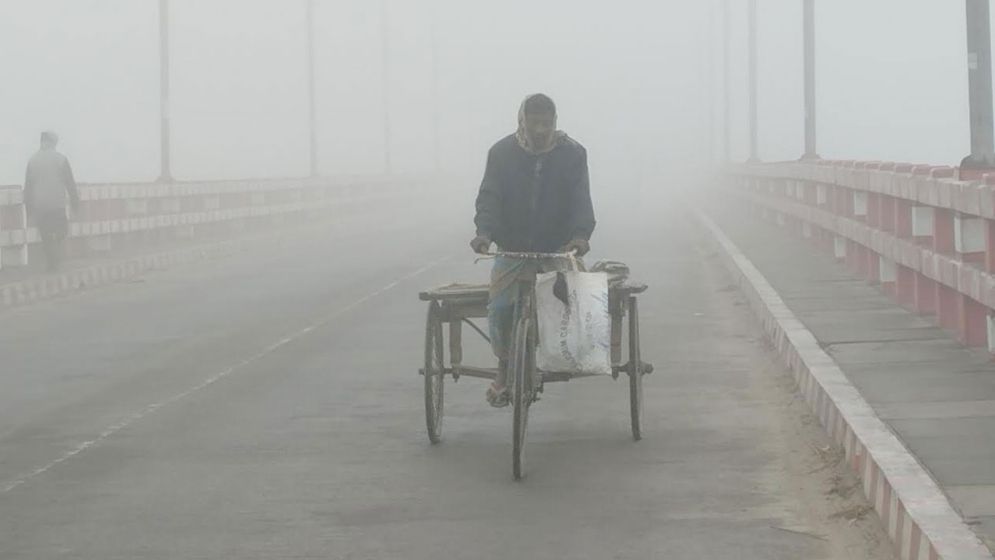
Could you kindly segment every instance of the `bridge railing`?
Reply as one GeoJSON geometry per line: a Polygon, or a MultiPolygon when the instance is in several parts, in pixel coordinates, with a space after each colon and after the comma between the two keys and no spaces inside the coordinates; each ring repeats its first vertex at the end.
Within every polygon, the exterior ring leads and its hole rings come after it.
{"type": "MultiPolygon", "coordinates": [[[[424,178],[405,179],[403,183],[395,178],[361,178],[261,180],[252,180],[155,184],[80,184],[80,208],[71,221],[67,250],[70,255],[79,256],[125,248],[241,231],[254,226],[286,222],[300,218],[318,218],[340,205],[372,203],[379,197],[417,194],[430,183],[424,178]]],[[[0,187],[0,268],[28,265],[30,245],[39,241],[39,235],[25,209],[22,190],[19,186],[0,187]]]]}
{"type": "Polygon", "coordinates": [[[984,347],[995,353],[995,177],[987,175],[976,181],[959,180],[956,168],[881,162],[822,161],[815,163],[754,164],[730,167],[727,187],[761,216],[815,243],[907,307],[934,319],[937,324],[955,333],[963,344],[984,347]]]}

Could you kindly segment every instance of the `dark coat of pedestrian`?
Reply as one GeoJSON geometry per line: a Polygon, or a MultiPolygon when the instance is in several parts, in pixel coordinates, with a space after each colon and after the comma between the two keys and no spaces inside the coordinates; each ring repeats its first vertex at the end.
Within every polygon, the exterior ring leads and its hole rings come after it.
{"type": "Polygon", "coordinates": [[[69,161],[65,156],[57,151],[58,137],[55,133],[46,131],[41,134],[41,147],[28,162],[24,186],[24,201],[29,217],[39,231],[49,271],[57,270],[62,261],[62,245],[68,233],[67,201],[75,211],[79,205],[79,197],[78,190],[69,161]]]}

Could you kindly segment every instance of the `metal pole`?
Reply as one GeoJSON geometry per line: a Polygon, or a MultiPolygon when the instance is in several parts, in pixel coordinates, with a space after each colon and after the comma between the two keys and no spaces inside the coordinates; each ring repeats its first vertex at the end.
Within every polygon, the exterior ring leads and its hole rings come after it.
{"type": "Polygon", "coordinates": [[[441,124],[440,106],[438,82],[439,77],[437,13],[437,1],[433,0],[431,4],[431,13],[430,11],[431,24],[430,28],[431,34],[431,90],[433,109],[433,124],[432,128],[433,140],[434,169],[437,174],[441,172],[440,128],[441,124]]]}
{"type": "Polygon", "coordinates": [[[723,110],[724,114],[723,123],[723,162],[729,162],[731,157],[731,47],[731,15],[730,0],[723,0],[723,46],[724,50],[723,61],[723,68],[724,106],[723,110]]]}
{"type": "Polygon", "coordinates": [[[309,113],[309,173],[312,178],[318,176],[317,153],[316,105],[315,84],[314,27],[314,0],[307,0],[307,45],[308,67],[308,91],[309,113]]]}
{"type": "Polygon", "coordinates": [[[750,130],[749,161],[754,162],[759,160],[758,134],[758,52],[757,29],[757,0],[749,0],[748,7],[748,35],[749,75],[749,124],[750,130]]]}
{"type": "Polygon", "coordinates": [[[160,182],[172,182],[170,148],[170,106],[169,67],[169,21],[168,0],[159,0],[160,48],[160,109],[161,131],[160,145],[161,161],[160,182]]]}
{"type": "Polygon", "coordinates": [[[715,23],[716,13],[714,0],[709,0],[707,17],[708,21],[708,29],[706,38],[707,58],[707,76],[706,80],[707,98],[707,125],[708,163],[715,163],[715,128],[716,124],[715,113],[715,45],[715,23]]]}
{"type": "Polygon", "coordinates": [[[392,171],[391,152],[391,127],[389,89],[390,77],[389,64],[389,60],[388,13],[387,0],[381,0],[380,4],[381,10],[381,36],[382,58],[382,90],[384,133],[384,167],[385,173],[390,174],[392,171]]]}
{"type": "Polygon", "coordinates": [[[816,38],[815,23],[815,0],[804,0],[803,30],[804,40],[804,87],[805,109],[805,151],[802,159],[808,160],[819,159],[817,148],[817,131],[816,72],[815,42],[816,38]]]}
{"type": "Polygon", "coordinates": [[[962,167],[973,168],[995,168],[995,132],[993,132],[993,102],[990,15],[989,0],[966,0],[968,54],[971,146],[971,155],[964,160],[962,167]]]}

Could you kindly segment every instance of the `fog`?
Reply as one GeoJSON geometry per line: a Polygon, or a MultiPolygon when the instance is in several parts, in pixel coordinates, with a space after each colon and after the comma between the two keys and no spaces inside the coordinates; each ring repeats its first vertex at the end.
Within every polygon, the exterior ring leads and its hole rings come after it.
{"type": "MultiPolygon", "coordinates": [[[[558,101],[561,128],[589,148],[595,192],[625,187],[657,190],[717,156],[721,140],[721,3],[696,0],[632,0],[622,3],[564,0],[486,2],[459,0],[386,1],[387,57],[382,56],[381,3],[370,0],[316,0],[315,32],[319,168],[324,175],[384,173],[383,59],[388,61],[387,104],[390,116],[392,172],[403,174],[435,171],[433,121],[438,118],[440,171],[463,178],[478,177],[488,145],[514,129],[518,104],[527,93],[543,91],[558,101]]],[[[41,129],[55,129],[81,181],[149,181],[159,175],[158,5],[155,0],[0,0],[0,65],[5,79],[0,91],[0,184],[18,184],[41,129]]],[[[171,0],[172,173],[182,180],[306,175],[308,168],[306,4],[305,0],[171,0]]],[[[817,5],[819,148],[822,157],[956,163],[969,151],[963,2],[834,0],[817,5]]],[[[767,161],[795,159],[802,151],[801,1],[760,0],[760,156],[767,161]]],[[[732,23],[732,159],[746,158],[746,1],[734,1],[732,23]]]]}
{"type": "MultiPolygon", "coordinates": [[[[784,165],[743,166],[751,151],[748,7],[758,5],[758,157],[763,162],[797,161],[805,151],[802,0],[0,0],[0,334],[0,560],[58,558],[644,559],[894,558],[895,549],[952,558],[986,558],[971,530],[995,543],[995,364],[995,298],[990,289],[995,267],[989,192],[898,177],[891,191],[801,179],[784,165]],[[161,101],[160,28],[169,29],[169,102],[161,101]],[[162,114],[170,118],[170,177],[162,177],[162,114]],[[588,178],[582,150],[555,133],[549,97],[556,101],[559,128],[587,148],[588,178]],[[522,136],[511,138],[524,99],[530,99],[522,136]],[[146,187],[145,182],[243,181],[146,187]],[[488,149],[499,143],[482,184],[488,149]]],[[[966,3],[961,0],[816,0],[818,154],[825,158],[958,165],[970,151],[966,3]]],[[[990,170],[980,147],[975,177],[990,170]]]]}

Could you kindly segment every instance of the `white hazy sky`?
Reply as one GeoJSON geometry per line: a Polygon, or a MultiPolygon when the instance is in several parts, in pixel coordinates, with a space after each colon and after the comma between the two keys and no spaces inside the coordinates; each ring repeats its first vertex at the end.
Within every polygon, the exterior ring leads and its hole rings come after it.
{"type": "MultiPolygon", "coordinates": [[[[721,49],[715,48],[715,80],[709,80],[709,43],[719,47],[718,0],[387,0],[390,73],[388,100],[392,124],[391,152],[396,172],[419,172],[433,169],[432,122],[438,113],[441,133],[440,161],[450,174],[479,173],[488,145],[513,130],[518,103],[527,92],[546,91],[559,102],[561,127],[589,148],[595,184],[657,188],[678,167],[695,167],[708,159],[710,137],[719,146],[718,91],[721,49]],[[432,97],[432,27],[437,38],[438,96],[432,97]]],[[[41,129],[56,129],[81,181],[151,181],[159,174],[158,0],[0,0],[0,184],[18,184],[41,129]]],[[[171,0],[173,156],[175,176],[183,179],[294,176],[307,172],[307,129],[305,0],[171,0]]],[[[947,0],[820,0],[818,6],[820,153],[825,157],[956,164],[968,151],[964,2],[947,0]]],[[[318,110],[320,167],[328,175],[382,172],[384,141],[380,3],[376,0],[316,0],[318,110]]],[[[801,0],[760,0],[760,152],[764,160],[794,159],[802,149],[801,0]]],[[[745,0],[733,0],[734,157],[746,156],[745,0]]]]}

